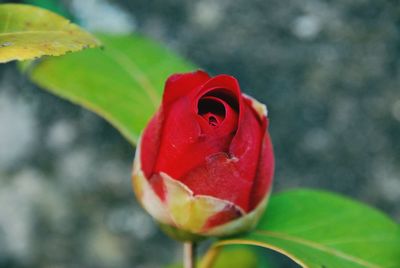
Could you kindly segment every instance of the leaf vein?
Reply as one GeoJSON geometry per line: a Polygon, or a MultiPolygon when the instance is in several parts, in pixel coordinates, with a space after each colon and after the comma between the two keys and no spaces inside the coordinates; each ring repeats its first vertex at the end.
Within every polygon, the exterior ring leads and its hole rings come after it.
{"type": "Polygon", "coordinates": [[[380,267],[375,264],[371,263],[359,258],[349,255],[338,250],[330,247],[307,240],[302,238],[290,236],[282,233],[276,232],[257,230],[253,232],[258,234],[265,235],[276,238],[304,245],[320,251],[325,252],[344,259],[363,266],[371,268],[378,268],[380,267]]]}
{"type": "Polygon", "coordinates": [[[142,72],[138,66],[131,60],[127,59],[124,55],[117,51],[108,47],[107,50],[109,54],[114,57],[108,57],[113,60],[122,67],[121,68],[127,72],[127,73],[132,79],[140,84],[154,107],[157,108],[160,101],[158,95],[154,86],[144,72],[142,72]]]}
{"type": "Polygon", "coordinates": [[[0,33],[0,36],[15,35],[32,34],[47,34],[52,33],[63,34],[67,33],[67,31],[59,30],[30,30],[28,31],[22,31],[8,32],[0,33]]]}
{"type": "Polygon", "coordinates": [[[10,21],[12,15],[11,12],[8,12],[7,15],[6,23],[5,24],[3,32],[4,30],[4,32],[8,29],[9,25],[9,21],[10,21]]]}

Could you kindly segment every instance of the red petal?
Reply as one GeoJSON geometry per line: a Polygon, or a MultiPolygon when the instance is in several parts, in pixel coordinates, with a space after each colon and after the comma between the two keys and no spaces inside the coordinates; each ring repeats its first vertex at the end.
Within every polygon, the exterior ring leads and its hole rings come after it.
{"type": "Polygon", "coordinates": [[[186,96],[190,94],[194,88],[198,87],[203,84],[211,78],[206,72],[199,70],[191,73],[175,74],[169,77],[166,82],[165,87],[163,98],[163,105],[165,106],[174,101],[179,97],[186,96]]]}
{"type": "Polygon", "coordinates": [[[230,207],[212,216],[208,219],[206,223],[203,227],[204,230],[207,230],[213,227],[218,226],[231,221],[242,216],[243,216],[241,212],[231,207],[230,207]]]}
{"type": "Polygon", "coordinates": [[[227,151],[232,138],[231,133],[224,135],[205,135],[201,130],[198,120],[198,115],[191,112],[191,102],[186,98],[179,98],[170,108],[165,120],[157,161],[154,170],[156,172],[164,172],[178,180],[192,169],[204,162],[207,156],[223,151],[227,151]]]}
{"type": "MultiPolygon", "coordinates": [[[[265,195],[271,185],[273,170],[273,156],[271,143],[268,134],[265,134],[267,122],[266,118],[261,118],[252,107],[251,101],[242,97],[237,79],[223,74],[211,79],[206,73],[199,71],[191,74],[183,74],[171,76],[167,81],[161,110],[153,118],[144,132],[142,139],[142,167],[146,177],[150,178],[153,173],[164,172],[186,184],[196,195],[208,195],[232,202],[247,211],[252,210],[265,195]],[[206,131],[202,123],[207,122],[197,114],[197,102],[204,96],[221,98],[228,115],[215,131],[206,131]],[[239,118],[235,117],[236,113],[239,113],[239,118]]],[[[163,185],[159,184],[156,177],[150,181],[160,197],[164,196],[163,185]]],[[[216,216],[215,222],[224,220],[225,216],[216,216]]]]}
{"type": "Polygon", "coordinates": [[[140,151],[141,163],[142,169],[146,178],[150,178],[153,173],[154,168],[157,158],[160,145],[162,127],[163,123],[163,115],[162,110],[159,110],[153,117],[148,124],[146,128],[143,133],[140,144],[141,146],[140,151]]]}
{"type": "Polygon", "coordinates": [[[201,125],[204,120],[197,113],[197,108],[198,100],[206,93],[216,88],[223,89],[231,95],[237,94],[236,88],[232,88],[235,84],[235,80],[231,77],[225,75],[221,75],[211,79],[204,85],[197,89],[193,89],[184,96],[175,99],[173,105],[168,105],[168,110],[164,108],[165,118],[157,163],[154,171],[163,172],[178,180],[193,168],[205,162],[207,156],[221,152],[227,152],[232,138],[232,134],[235,130],[236,115],[228,109],[229,116],[216,131],[212,133],[207,133],[201,130],[205,127],[201,125]]]}
{"type": "MultiPolygon", "coordinates": [[[[243,180],[246,180],[253,185],[259,163],[259,159],[261,152],[262,141],[266,130],[264,124],[260,121],[258,116],[249,103],[242,99],[240,105],[240,110],[237,133],[232,140],[229,151],[231,157],[237,158],[238,160],[235,164],[237,171],[243,180]]],[[[249,199],[242,208],[246,211],[250,211],[252,209],[250,205],[252,198],[249,192],[249,199]]]]}
{"type": "Polygon", "coordinates": [[[238,100],[240,98],[241,94],[239,85],[237,79],[231,76],[223,74],[214,77],[207,82],[202,88],[199,92],[198,95],[200,97],[206,94],[210,91],[217,89],[223,89],[227,90],[229,94],[230,94],[238,100]]]}
{"type": "Polygon", "coordinates": [[[190,98],[186,96],[176,100],[166,113],[159,151],[159,153],[155,167],[155,172],[164,172],[177,180],[188,169],[192,168],[196,160],[193,156],[194,153],[199,154],[203,151],[202,150],[198,151],[196,147],[198,145],[201,132],[200,128],[196,119],[197,116],[192,109],[190,98]]]}
{"type": "Polygon", "coordinates": [[[273,149],[270,137],[267,131],[264,137],[264,141],[262,146],[261,155],[258,163],[258,167],[251,194],[250,206],[250,210],[254,209],[260,202],[265,196],[271,188],[274,171],[274,160],[273,149]]]}
{"type": "Polygon", "coordinates": [[[206,162],[191,171],[180,180],[193,191],[195,195],[207,195],[229,201],[239,206],[247,211],[251,188],[252,186],[252,181],[244,178],[238,169],[238,161],[229,157],[224,153],[217,153],[217,154],[207,157],[206,162]]]}
{"type": "Polygon", "coordinates": [[[192,73],[174,74],[167,79],[164,92],[163,103],[159,110],[150,121],[145,129],[141,139],[141,162],[143,171],[146,177],[150,178],[154,171],[154,168],[156,164],[159,152],[161,138],[165,115],[168,111],[169,103],[180,97],[185,96],[191,92],[194,88],[203,84],[210,79],[207,73],[200,70],[192,73]]]}

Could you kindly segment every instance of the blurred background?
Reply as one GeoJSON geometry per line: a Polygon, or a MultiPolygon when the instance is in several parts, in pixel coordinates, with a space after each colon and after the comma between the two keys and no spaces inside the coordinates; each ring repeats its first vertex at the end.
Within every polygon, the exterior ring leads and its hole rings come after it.
{"type": "MultiPolygon", "coordinates": [[[[92,32],[102,31],[120,33],[139,32],[164,44],[212,74],[227,73],[237,77],[244,91],[269,105],[270,129],[274,144],[277,164],[274,191],[280,191],[298,187],[319,188],[347,195],[381,209],[400,222],[400,1],[350,0],[239,0],[235,1],[133,0],[73,0],[67,1],[31,0],[26,2],[48,7],[70,18],[92,32]]],[[[180,259],[180,245],[164,236],[137,203],[131,190],[130,175],[134,149],[105,121],[88,111],[40,90],[18,71],[15,63],[0,64],[0,267],[159,267],[180,259]]],[[[272,255],[273,267],[297,267],[282,257],[272,255]]]]}

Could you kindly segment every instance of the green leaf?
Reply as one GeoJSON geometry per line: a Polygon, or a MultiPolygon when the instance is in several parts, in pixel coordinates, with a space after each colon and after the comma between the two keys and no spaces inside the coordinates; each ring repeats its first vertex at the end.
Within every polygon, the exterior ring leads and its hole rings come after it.
{"type": "Polygon", "coordinates": [[[215,262],[214,267],[215,268],[228,268],[237,267],[256,268],[258,267],[257,256],[257,254],[250,250],[243,248],[227,248],[220,254],[218,256],[215,262]]]}
{"type": "Polygon", "coordinates": [[[160,103],[165,81],[169,75],[178,72],[185,72],[196,68],[162,46],[148,39],[137,35],[121,36],[98,35],[104,45],[104,49],[92,49],[55,58],[49,58],[32,67],[30,74],[31,79],[42,87],[59,96],[69,100],[93,111],[108,121],[126,137],[132,144],[136,142],[140,133],[160,103]]]}
{"type": "Polygon", "coordinates": [[[93,36],[79,28],[77,25],[71,23],[63,17],[44,9],[28,5],[18,4],[0,4],[0,63],[16,60],[24,60],[36,58],[45,55],[59,56],[68,52],[78,51],[88,47],[95,47],[100,44],[93,36]]]}
{"type": "Polygon", "coordinates": [[[232,238],[221,240],[214,245],[216,247],[224,245],[241,244],[253,245],[268,248],[284,254],[303,267],[321,268],[384,267],[400,268],[400,229],[398,225],[380,212],[365,205],[331,193],[309,190],[294,190],[274,195],[271,200],[268,208],[257,228],[250,233],[232,238]]]}

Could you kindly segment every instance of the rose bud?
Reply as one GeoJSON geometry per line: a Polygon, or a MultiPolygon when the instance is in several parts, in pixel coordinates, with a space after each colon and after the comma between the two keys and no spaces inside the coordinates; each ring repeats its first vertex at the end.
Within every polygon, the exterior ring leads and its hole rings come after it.
{"type": "Polygon", "coordinates": [[[198,236],[223,236],[245,231],[255,226],[266,206],[271,188],[274,166],[274,159],[271,141],[267,129],[268,123],[266,106],[252,98],[241,93],[238,82],[233,76],[221,75],[213,77],[202,71],[173,75],[167,80],[161,106],[144,130],[136,151],[132,181],[134,190],[142,206],[171,234],[177,239],[188,240],[198,236]]]}

